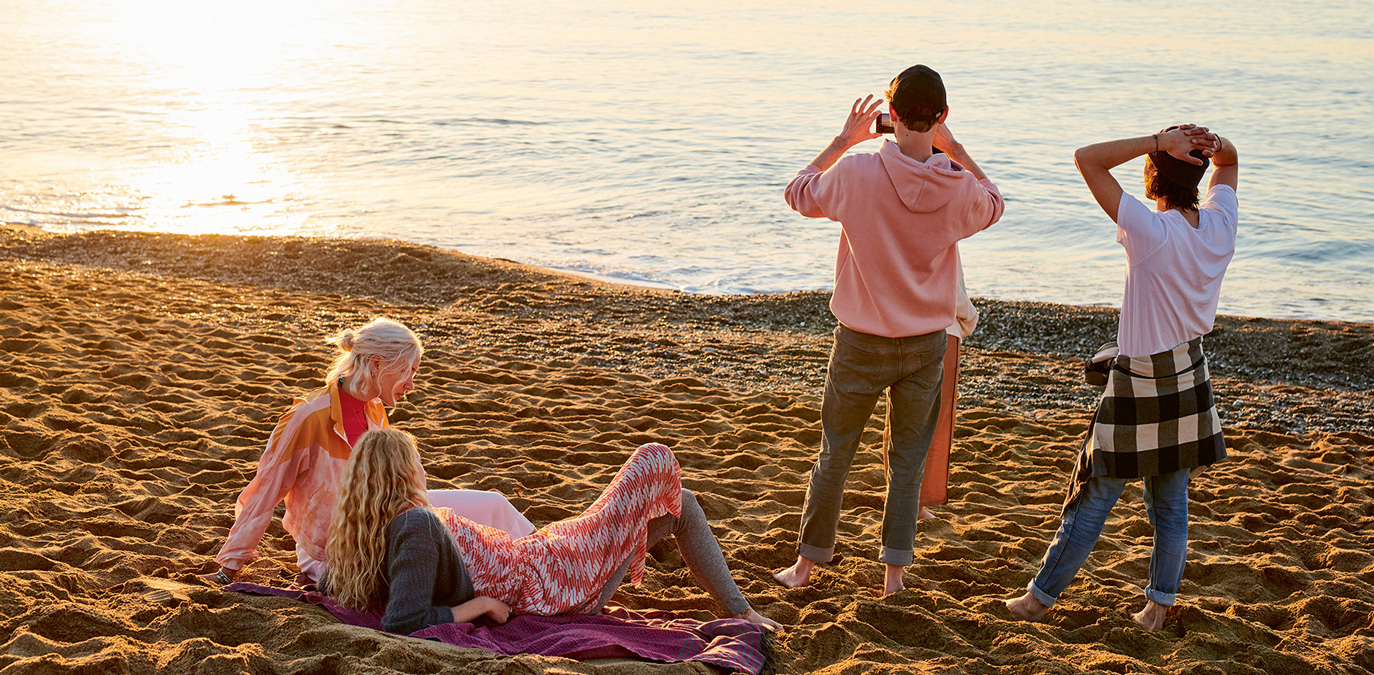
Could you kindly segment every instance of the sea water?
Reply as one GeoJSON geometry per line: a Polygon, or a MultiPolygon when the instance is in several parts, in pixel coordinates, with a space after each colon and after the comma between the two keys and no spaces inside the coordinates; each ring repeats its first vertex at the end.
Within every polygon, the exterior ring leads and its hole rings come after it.
{"type": "MultiPolygon", "coordinates": [[[[1111,222],[1094,202],[1072,165],[1072,150],[1091,142],[1147,134],[1178,122],[1203,123],[1239,146],[1241,229],[1220,302],[1222,313],[1374,321],[1374,11],[1366,1],[1208,3],[1048,2],[823,2],[748,0],[671,3],[421,0],[0,0],[0,219],[66,232],[99,228],[177,232],[395,238],[703,294],[830,289],[839,225],[793,214],[782,200],[783,187],[838,132],[855,97],[880,93],[892,75],[917,62],[942,73],[951,107],[949,126],[1007,198],[1003,221],[961,244],[969,290],[974,296],[1080,304],[1117,304],[1126,264],[1111,222]]],[[[1114,172],[1127,190],[1143,198],[1140,159],[1114,172]]],[[[872,140],[852,152],[876,151],[872,140]]]]}

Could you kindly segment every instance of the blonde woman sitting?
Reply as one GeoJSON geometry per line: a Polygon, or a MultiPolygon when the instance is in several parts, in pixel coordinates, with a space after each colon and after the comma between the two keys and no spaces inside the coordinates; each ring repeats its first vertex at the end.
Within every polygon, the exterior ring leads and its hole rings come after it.
{"type": "Polygon", "coordinates": [[[781,625],[755,611],[738,590],[695,496],[681,488],[679,464],[667,446],[648,443],[633,453],[601,496],[580,516],[552,524],[521,538],[474,522],[446,508],[434,508],[425,489],[425,477],[413,437],[394,430],[376,430],[363,435],[345,469],[328,546],[330,567],[321,587],[343,605],[361,611],[383,611],[382,626],[390,632],[410,633],[435,624],[472,621],[484,616],[500,625],[513,613],[549,615],[597,613],[606,604],[627,571],[637,585],[643,576],[647,547],[672,532],[691,572],[728,614],[774,630],[781,625]]]}
{"type": "MultiPolygon", "coordinates": [[[[329,340],[341,350],[325,377],[325,386],[298,399],[280,419],[259,462],[256,475],[236,500],[234,523],[216,559],[219,570],[201,578],[224,585],[234,580],[245,563],[256,557],[258,543],[270,523],[277,504],[285,500],[284,528],[295,538],[299,569],[311,579],[320,579],[327,562],[326,544],[339,484],[354,444],[367,430],[387,428],[386,410],[413,389],[413,380],[423,352],[418,337],[403,324],[382,317],[354,330],[346,330],[329,340]]],[[[498,493],[466,490],[445,490],[428,493],[427,499],[473,520],[520,537],[533,531],[534,527],[498,493]]]]}

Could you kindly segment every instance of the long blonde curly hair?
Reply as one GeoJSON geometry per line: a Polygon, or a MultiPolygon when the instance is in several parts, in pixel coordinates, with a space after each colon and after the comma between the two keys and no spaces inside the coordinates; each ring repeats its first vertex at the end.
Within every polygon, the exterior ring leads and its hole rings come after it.
{"type": "Polygon", "coordinates": [[[364,433],[354,446],[343,475],[327,544],[327,591],[342,605],[360,611],[375,609],[387,579],[383,564],[385,558],[387,526],[394,517],[413,508],[430,506],[424,484],[423,473],[415,440],[409,433],[389,429],[377,429],[364,433]]]}

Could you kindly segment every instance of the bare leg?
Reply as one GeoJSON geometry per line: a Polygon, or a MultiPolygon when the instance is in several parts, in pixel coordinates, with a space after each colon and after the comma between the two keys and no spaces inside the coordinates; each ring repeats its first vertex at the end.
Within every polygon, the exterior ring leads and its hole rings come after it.
{"type": "Polygon", "coordinates": [[[923,506],[921,506],[919,510],[918,516],[918,520],[931,520],[937,517],[934,515],[923,506]]]}
{"type": "Polygon", "coordinates": [[[1152,601],[1147,601],[1145,607],[1137,613],[1132,615],[1133,620],[1147,631],[1156,631],[1161,629],[1164,624],[1168,608],[1169,607],[1152,601]]]}
{"type": "Polygon", "coordinates": [[[778,572],[773,575],[778,582],[789,588],[798,588],[808,585],[815,562],[798,555],[796,563],[791,567],[778,572]]]}

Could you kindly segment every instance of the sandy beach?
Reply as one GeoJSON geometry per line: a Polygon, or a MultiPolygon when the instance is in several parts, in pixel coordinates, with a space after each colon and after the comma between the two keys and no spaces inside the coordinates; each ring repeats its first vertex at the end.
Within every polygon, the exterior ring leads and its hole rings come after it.
{"type": "MultiPolygon", "coordinates": [[[[785,590],[769,574],[792,562],[807,474],[818,450],[820,391],[834,323],[824,292],[758,296],[700,296],[617,285],[400,242],[112,233],[57,235],[22,226],[0,228],[0,552],[0,673],[707,673],[706,667],[499,656],[344,626],[322,610],[285,599],[222,593],[193,576],[208,570],[233,518],[233,500],[251,477],[268,435],[292,398],[317,387],[332,352],[324,337],[379,315],[401,320],[421,335],[427,351],[412,393],[390,419],[418,437],[432,488],[497,489],[539,526],[575,514],[591,502],[635,445],[655,440],[672,446],[683,467],[683,485],[697,492],[744,593],[760,611],[788,626],[776,641],[779,668],[787,673],[1186,673],[1190,675],[1362,673],[1374,666],[1374,324],[1223,317],[1206,341],[1231,457],[1193,483],[1189,557],[1178,604],[1160,633],[1142,633],[1130,619],[1148,571],[1151,537],[1138,483],[1129,488],[1082,573],[1043,623],[1015,623],[1001,604],[1024,589],[1053,533],[1073,456],[1099,391],[1082,383],[1081,360],[1115,331],[1112,309],[978,300],[983,322],[965,346],[949,502],[921,527],[907,591],[875,600],[883,569],[875,560],[883,496],[880,407],[851,474],[836,562],[820,569],[809,588],[785,590]]],[[[712,619],[712,603],[668,541],[653,548],[642,587],[625,586],[612,604],[712,619]]],[[[242,580],[284,586],[296,576],[293,543],[276,520],[242,580]]]]}

